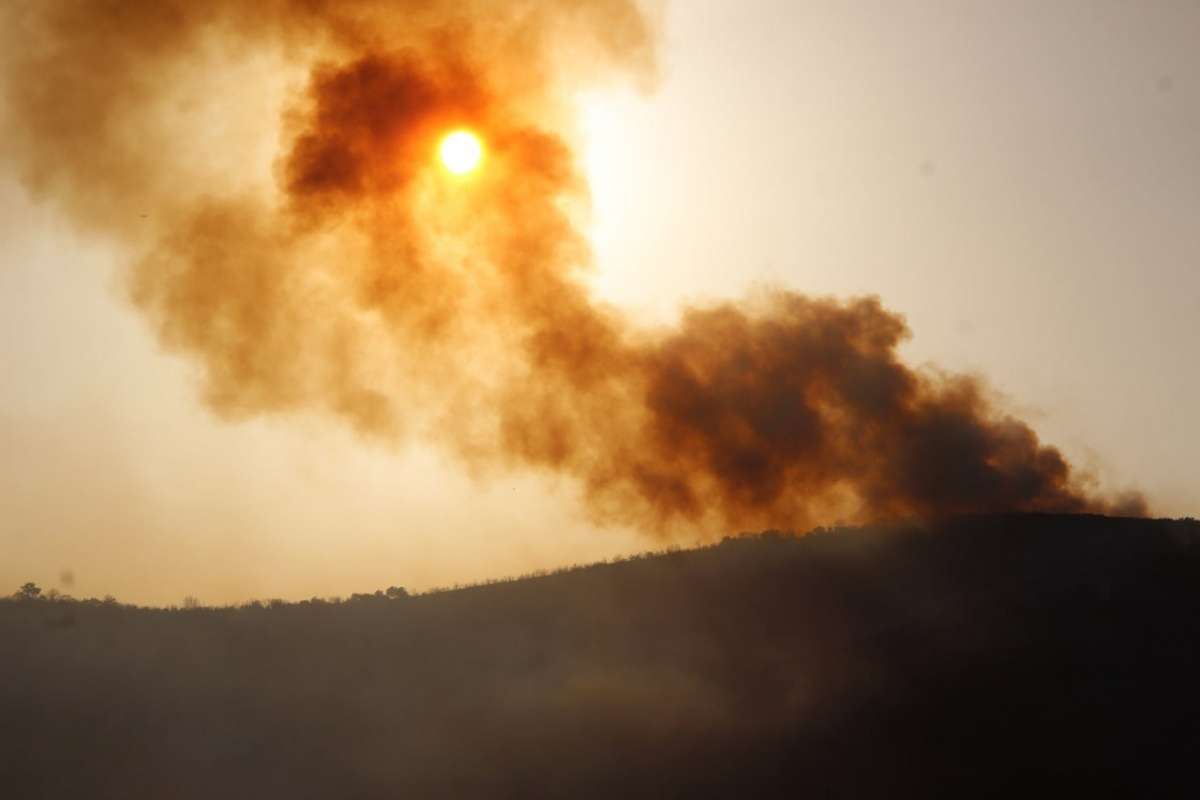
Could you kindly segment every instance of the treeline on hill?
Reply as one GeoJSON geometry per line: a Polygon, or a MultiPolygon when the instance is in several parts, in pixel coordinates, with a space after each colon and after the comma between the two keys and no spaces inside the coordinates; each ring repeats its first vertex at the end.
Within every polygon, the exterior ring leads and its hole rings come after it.
{"type": "Polygon", "coordinates": [[[1200,755],[1200,522],[1083,516],[1003,515],[957,519],[933,525],[824,530],[801,537],[773,533],[729,539],[716,546],[581,568],[535,578],[413,596],[396,587],[343,602],[268,603],[226,608],[149,609],[108,602],[39,599],[33,587],[0,604],[0,783],[12,797],[255,798],[535,797],[992,796],[1050,788],[1153,796],[1197,786],[1194,767],[1200,755]]]}

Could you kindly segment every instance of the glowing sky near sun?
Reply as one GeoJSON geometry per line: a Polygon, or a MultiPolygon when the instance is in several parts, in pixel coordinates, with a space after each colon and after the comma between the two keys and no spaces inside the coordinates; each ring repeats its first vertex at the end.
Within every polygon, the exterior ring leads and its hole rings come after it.
{"type": "MultiPolygon", "coordinates": [[[[872,292],[905,316],[915,335],[903,348],[907,360],[988,376],[1009,407],[1108,484],[1140,486],[1161,514],[1196,514],[1192,461],[1200,440],[1193,408],[1200,381],[1193,364],[1200,321],[1200,245],[1194,225],[1200,190],[1193,132],[1200,128],[1200,9],[1176,4],[908,4],[896,7],[698,0],[669,7],[658,87],[650,94],[603,84],[576,98],[584,112],[577,131],[591,206],[584,228],[596,246],[596,268],[585,278],[603,299],[651,325],[672,323],[683,302],[740,296],[770,282],[838,298],[872,292]]],[[[540,473],[481,471],[476,477],[419,442],[397,454],[300,411],[290,418],[222,420],[203,409],[198,368],[156,346],[149,321],[131,311],[117,277],[124,253],[112,241],[84,235],[24,194],[5,163],[0,194],[0,359],[6,376],[0,384],[0,593],[31,579],[48,586],[68,567],[76,576],[75,592],[164,604],[192,594],[209,603],[263,596],[347,594],[397,584],[418,588],[592,559],[649,546],[624,527],[596,527],[579,514],[578,488],[540,473]]],[[[262,51],[233,66],[214,56],[204,76],[217,104],[185,85],[171,99],[185,123],[210,132],[170,155],[180,169],[218,174],[252,196],[277,179],[280,107],[307,79],[262,51]],[[254,141],[254,160],[230,161],[224,140],[254,141]]],[[[496,143],[485,136],[446,149],[449,117],[421,143],[423,163],[461,198],[496,175],[496,143]]],[[[99,209],[128,216],[131,229],[170,211],[162,208],[99,209]]]]}

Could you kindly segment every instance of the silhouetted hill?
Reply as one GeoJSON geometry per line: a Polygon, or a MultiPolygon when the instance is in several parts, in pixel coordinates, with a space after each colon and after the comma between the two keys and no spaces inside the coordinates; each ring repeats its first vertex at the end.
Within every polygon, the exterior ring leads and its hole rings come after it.
{"type": "Polygon", "coordinates": [[[956,519],[939,525],[818,531],[803,537],[769,534],[732,539],[712,547],[583,568],[554,575],[419,596],[219,609],[155,610],[92,602],[0,601],[0,784],[6,797],[235,798],[579,797],[977,797],[1050,790],[1105,796],[1195,795],[1200,748],[1200,523],[1082,516],[1007,515],[956,519]]]}

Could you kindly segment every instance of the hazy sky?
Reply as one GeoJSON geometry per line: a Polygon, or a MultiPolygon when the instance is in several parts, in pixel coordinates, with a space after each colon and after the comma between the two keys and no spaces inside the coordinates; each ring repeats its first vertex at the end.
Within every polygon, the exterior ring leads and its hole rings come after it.
{"type": "MultiPolygon", "coordinates": [[[[593,198],[598,293],[650,320],[671,319],[685,301],[741,296],[766,283],[820,295],[878,294],[887,307],[905,314],[915,336],[903,349],[911,361],[982,374],[1039,433],[1112,487],[1139,486],[1159,515],[1196,515],[1200,314],[1200,2],[835,3],[690,1],[673,3],[665,20],[662,79],[650,95],[616,88],[580,96],[593,198]]],[[[53,587],[71,569],[75,593],[167,604],[191,593],[206,601],[341,594],[400,584],[415,588],[472,580],[656,546],[629,531],[591,528],[582,518],[571,483],[523,473],[475,481],[434,449],[372,446],[317,418],[275,418],[232,424],[215,420],[199,403],[195,365],[160,352],[145,322],[121,297],[115,278],[124,254],[114,245],[79,235],[49,207],[34,206],[7,174],[0,184],[0,588],[31,580],[53,587]]]]}

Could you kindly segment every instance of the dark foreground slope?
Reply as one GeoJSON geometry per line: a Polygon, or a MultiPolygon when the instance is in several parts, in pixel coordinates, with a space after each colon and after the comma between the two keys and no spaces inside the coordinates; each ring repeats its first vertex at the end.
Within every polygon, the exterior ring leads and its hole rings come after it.
{"type": "Polygon", "coordinates": [[[734,539],[711,548],[587,568],[559,575],[405,599],[238,609],[148,610],[98,604],[27,601],[0,602],[0,793],[7,797],[234,798],[900,796],[991,796],[1047,788],[1149,796],[1196,793],[1200,753],[1200,524],[1087,517],[1008,516],[965,519],[920,530],[850,530],[734,539]]]}

